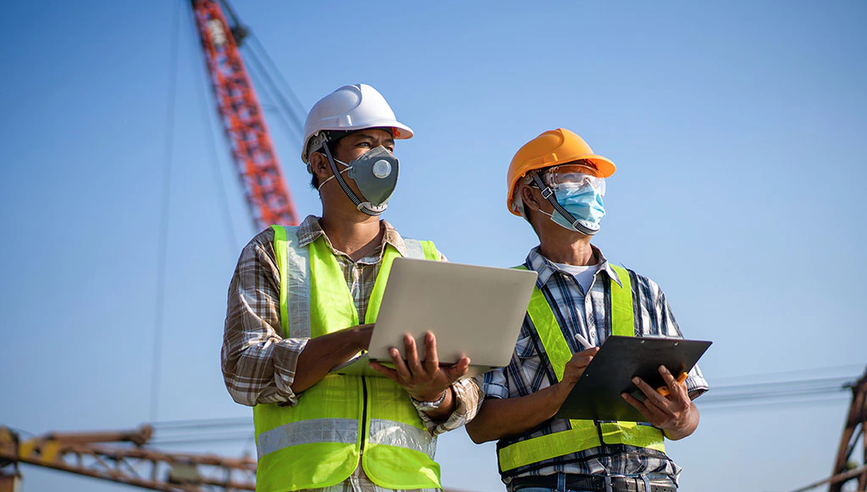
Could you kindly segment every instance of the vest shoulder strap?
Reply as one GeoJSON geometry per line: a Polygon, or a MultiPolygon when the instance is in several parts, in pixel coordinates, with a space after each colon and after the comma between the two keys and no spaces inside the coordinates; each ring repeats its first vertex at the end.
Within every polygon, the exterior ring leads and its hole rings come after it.
{"type": "Polygon", "coordinates": [[[439,255],[433,242],[426,240],[419,240],[408,238],[403,238],[407,253],[407,257],[411,258],[424,259],[438,261],[439,259],[439,255]]]}
{"type": "Polygon", "coordinates": [[[280,321],[285,337],[300,338],[309,338],[311,333],[310,324],[310,285],[308,281],[309,269],[309,248],[300,248],[297,233],[298,227],[291,227],[276,225],[271,225],[274,232],[274,248],[280,275],[280,321]]]}
{"type": "Polygon", "coordinates": [[[612,335],[623,336],[635,336],[635,326],[634,305],[631,284],[631,278],[628,270],[620,266],[609,264],[616,273],[620,281],[620,285],[612,278],[610,282],[611,296],[611,319],[612,335]]]}

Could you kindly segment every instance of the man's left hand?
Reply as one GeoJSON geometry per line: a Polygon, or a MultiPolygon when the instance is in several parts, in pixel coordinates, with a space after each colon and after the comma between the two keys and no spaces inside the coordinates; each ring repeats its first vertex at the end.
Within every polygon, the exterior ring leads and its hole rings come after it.
{"type": "Polygon", "coordinates": [[[404,335],[406,361],[401,357],[398,349],[392,347],[389,352],[395,368],[391,369],[375,361],[370,363],[370,367],[402,386],[413,398],[419,401],[436,401],[440,399],[452,383],[467,373],[470,362],[469,358],[465,357],[459,360],[456,364],[445,367],[440,367],[436,348],[436,337],[428,331],[425,335],[425,358],[423,364],[419,359],[415,341],[411,335],[404,335]]]}
{"type": "Polygon", "coordinates": [[[677,440],[688,436],[697,428],[699,417],[698,410],[690,399],[684,384],[678,383],[666,367],[660,366],[659,371],[666,383],[669,392],[669,396],[664,396],[638,377],[632,380],[645,396],[643,403],[627,393],[622,393],[622,397],[645,416],[653,426],[662,429],[668,439],[677,440]]]}

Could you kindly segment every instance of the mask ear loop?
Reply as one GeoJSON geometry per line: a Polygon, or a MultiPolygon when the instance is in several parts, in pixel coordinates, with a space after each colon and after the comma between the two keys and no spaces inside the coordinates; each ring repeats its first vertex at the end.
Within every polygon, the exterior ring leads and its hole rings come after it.
{"type": "MultiPolygon", "coordinates": [[[[332,176],[327,178],[318,185],[317,190],[319,192],[324,185],[335,177],[333,174],[332,176]]],[[[348,167],[342,171],[339,172],[343,173],[349,171],[350,167],[348,167]]],[[[341,161],[337,160],[337,162],[341,162],[339,163],[346,165],[341,161]]]]}
{"type": "Polygon", "coordinates": [[[343,177],[341,172],[338,170],[330,151],[329,146],[326,144],[323,146],[334,176],[347,196],[354,204],[359,211],[371,216],[378,216],[385,210],[383,209],[378,211],[370,209],[367,205],[369,202],[362,203],[361,201],[348,185],[343,177]]]}
{"type": "Polygon", "coordinates": [[[569,212],[557,202],[554,191],[541,180],[540,173],[538,172],[533,174],[533,179],[534,183],[541,191],[542,196],[554,207],[555,211],[561,214],[566,220],[570,222],[574,230],[586,235],[594,235],[597,231],[592,230],[583,225],[569,212]]]}

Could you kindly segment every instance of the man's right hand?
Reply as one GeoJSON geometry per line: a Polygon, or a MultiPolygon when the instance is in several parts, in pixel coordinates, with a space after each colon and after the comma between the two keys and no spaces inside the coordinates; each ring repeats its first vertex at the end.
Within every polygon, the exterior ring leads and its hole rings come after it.
{"type": "Polygon", "coordinates": [[[309,339],[298,358],[295,370],[294,382],[290,385],[293,392],[299,393],[314,385],[326,376],[332,368],[349,360],[356,354],[362,350],[366,350],[369,346],[374,324],[363,324],[309,339]]]}
{"type": "Polygon", "coordinates": [[[562,380],[556,384],[522,397],[502,398],[491,398],[485,400],[477,416],[467,424],[466,430],[474,442],[479,443],[516,436],[535,428],[555,415],[599,349],[595,347],[574,354],[565,366],[562,380]]]}
{"type": "Polygon", "coordinates": [[[562,380],[557,384],[558,388],[558,395],[564,402],[574,386],[583,374],[584,371],[598,351],[599,347],[590,347],[592,348],[574,354],[570,360],[566,363],[562,380]]]}

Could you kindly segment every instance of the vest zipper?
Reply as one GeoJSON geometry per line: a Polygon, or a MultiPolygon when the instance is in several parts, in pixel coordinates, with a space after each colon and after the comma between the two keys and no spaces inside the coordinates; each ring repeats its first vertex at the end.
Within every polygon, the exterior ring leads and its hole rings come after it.
{"type": "Polygon", "coordinates": [[[361,423],[361,430],[360,453],[363,453],[366,438],[367,430],[366,431],[367,423],[367,402],[368,394],[367,396],[366,378],[362,375],[361,380],[363,395],[363,407],[361,423]]]}

